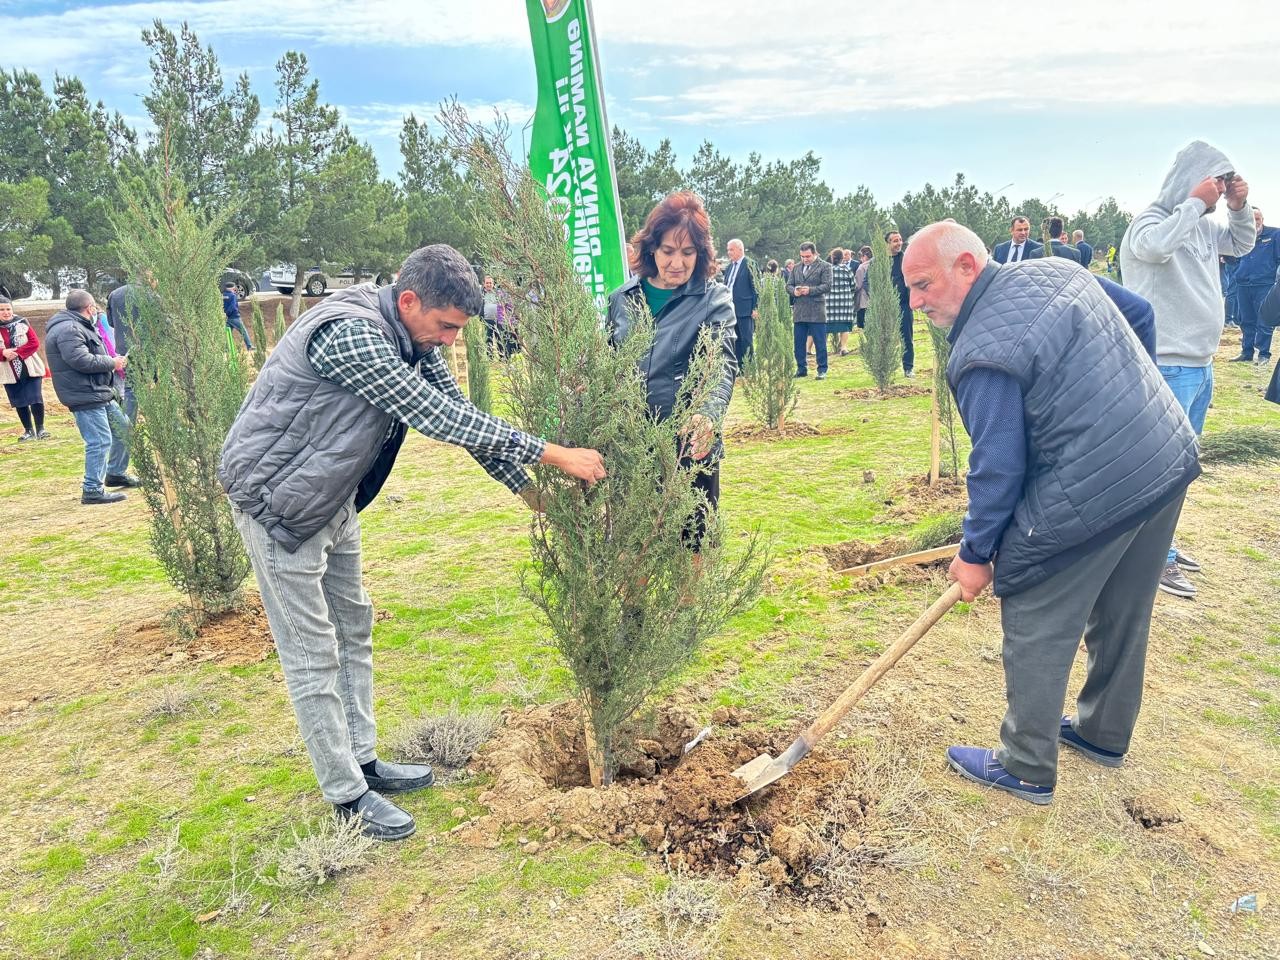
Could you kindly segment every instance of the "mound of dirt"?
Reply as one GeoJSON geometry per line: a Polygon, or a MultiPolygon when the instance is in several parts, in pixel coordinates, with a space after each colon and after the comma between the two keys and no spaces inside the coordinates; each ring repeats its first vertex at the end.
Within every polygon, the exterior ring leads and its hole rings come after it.
{"type": "Polygon", "coordinates": [[[755,424],[742,425],[726,431],[725,440],[733,442],[774,442],[820,435],[821,431],[817,427],[801,422],[791,422],[785,424],[780,432],[755,424]]]}
{"type": "MultiPolygon", "coordinates": [[[[828,847],[820,832],[823,807],[850,770],[850,763],[816,749],[786,777],[750,799],[734,803],[743,786],[730,772],[765,751],[775,756],[789,745],[790,737],[721,726],[685,756],[682,745],[698,733],[698,725],[677,709],[664,710],[632,726],[635,747],[624,757],[618,781],[606,788],[588,788],[587,760],[578,705],[565,703],[510,714],[504,727],[480,753],[473,765],[494,777],[493,786],[479,798],[492,812],[475,823],[468,840],[480,844],[495,842],[505,826],[540,828],[548,839],[565,836],[622,845],[638,838],[649,851],[663,854],[672,868],[737,877],[748,883],[807,892],[822,883],[811,868],[828,847]]],[[[740,713],[717,718],[730,726],[744,719],[740,713]]]]}
{"type": "Polygon", "coordinates": [[[927,395],[931,393],[930,389],[925,387],[903,384],[890,386],[886,392],[882,393],[875,387],[842,389],[834,391],[834,396],[838,398],[867,401],[927,395]]]}
{"type": "Polygon", "coordinates": [[[184,640],[178,636],[173,623],[165,618],[151,619],[119,632],[107,654],[112,658],[136,658],[150,664],[154,670],[194,663],[216,662],[231,666],[259,663],[273,651],[273,642],[264,610],[256,596],[244,608],[213,616],[198,629],[193,640],[184,640]]]}
{"type": "Polygon", "coordinates": [[[1124,807],[1129,816],[1144,829],[1153,829],[1179,823],[1183,819],[1177,808],[1168,800],[1154,793],[1145,793],[1124,800],[1124,807]]]}
{"type": "Polygon", "coordinates": [[[905,537],[892,537],[874,544],[853,540],[831,545],[823,545],[821,549],[833,570],[842,570],[878,561],[910,552],[910,545],[905,537]]]}

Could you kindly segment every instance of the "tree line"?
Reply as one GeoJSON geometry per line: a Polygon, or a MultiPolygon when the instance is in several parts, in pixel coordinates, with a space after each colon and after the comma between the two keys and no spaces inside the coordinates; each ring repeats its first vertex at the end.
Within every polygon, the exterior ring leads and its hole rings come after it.
{"type": "MultiPolygon", "coordinates": [[[[216,55],[184,22],[176,33],[157,20],[140,35],[148,51],[153,82],[143,101],[153,131],[141,138],[118,112],[109,112],[75,76],[55,75],[51,93],[34,72],[18,69],[0,74],[0,285],[16,296],[27,295],[30,277],[60,296],[69,281],[100,289],[118,279],[123,269],[112,218],[121,207],[120,182],[144,168],[162,165],[184,186],[193,208],[230,212],[226,224],[246,242],[237,266],[253,274],[272,263],[296,264],[295,296],[301,296],[303,271],[312,265],[353,266],[365,275],[396,266],[407,252],[426,243],[447,242],[477,260],[483,245],[471,226],[477,193],[465,162],[424,118],[405,116],[399,138],[402,167],[396,180],[384,178],[371,147],[354,136],[335,107],[325,102],[304,53],[289,50],[277,61],[269,115],[244,72],[228,85],[216,55]]],[[[821,178],[821,159],[810,151],[796,160],[765,160],[756,152],[737,162],[706,140],[682,167],[668,138],[652,149],[616,126],[612,138],[623,221],[628,234],[637,229],[657,199],[678,188],[692,188],[704,198],[720,241],[739,236],[756,258],[794,256],[800,242],[811,239],[822,248],[859,245],[889,225],[907,234],[930,222],[951,216],[992,243],[1006,237],[1013,213],[1025,214],[1034,225],[1060,211],[1034,197],[1019,204],[980,190],[960,173],[948,187],[926,186],[884,206],[865,185],[840,196],[821,178]]],[[[1093,211],[1066,217],[1100,249],[1118,242],[1131,217],[1109,197],[1093,211]]]]}

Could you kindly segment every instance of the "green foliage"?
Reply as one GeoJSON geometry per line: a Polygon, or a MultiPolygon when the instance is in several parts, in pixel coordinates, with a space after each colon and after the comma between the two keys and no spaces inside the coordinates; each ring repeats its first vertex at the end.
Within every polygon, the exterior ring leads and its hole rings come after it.
{"type": "Polygon", "coordinates": [[[52,242],[47,236],[41,236],[38,231],[48,212],[49,184],[38,176],[16,184],[0,183],[0,279],[10,277],[21,282],[22,274],[46,262],[52,242]]]}
{"type": "MultiPolygon", "coordinates": [[[[684,543],[687,521],[705,500],[694,486],[694,472],[679,466],[678,449],[686,423],[684,415],[658,422],[649,413],[646,388],[638,367],[652,341],[652,319],[644,309],[634,316],[634,332],[615,348],[590,296],[572,270],[559,226],[548,217],[540,189],[506,156],[502,139],[471,124],[461,109],[453,104],[445,110],[446,130],[464,151],[483,202],[476,205],[476,234],[485,240],[491,273],[518,305],[523,363],[512,364],[508,374],[514,418],[528,431],[562,445],[592,447],[602,452],[609,476],[588,490],[547,467],[534,466],[534,484],[545,513],[535,516],[530,533],[533,561],[525,589],[550,624],[555,644],[572,671],[598,747],[599,769],[607,783],[616,768],[617,728],[734,613],[746,608],[759,592],[764,566],[755,537],[727,557],[721,519],[709,516],[699,561],[684,543]],[[536,299],[526,296],[531,284],[538,292],[536,299]]],[[[697,348],[677,405],[683,410],[701,410],[719,376],[718,350],[705,338],[697,348]]]]}
{"type": "Polygon", "coordinates": [[[908,552],[916,552],[956,543],[960,541],[963,535],[963,513],[950,513],[931,519],[920,526],[908,539],[908,552]]]}
{"type": "Polygon", "coordinates": [[[170,580],[188,595],[195,619],[236,606],[249,565],[216,474],[223,441],[247,391],[242,366],[230,362],[218,283],[223,268],[235,251],[222,237],[230,212],[228,207],[206,216],[187,203],[180,184],[168,174],[154,174],[124,186],[125,208],[115,219],[121,253],[132,277],[152,280],[154,292],[137,299],[136,342],[130,350],[130,380],[138,400],[139,418],[133,441],[134,458],[151,515],[151,543],[170,580]]]}
{"type": "Polygon", "coordinates": [[[445,138],[432,135],[426,121],[419,121],[411,114],[404,120],[399,141],[402,158],[401,185],[407,210],[407,246],[411,249],[434,243],[447,243],[473,259],[476,255],[476,243],[469,210],[474,201],[471,188],[445,138]]]}
{"type": "Polygon", "coordinates": [[[251,322],[254,345],[254,357],[256,370],[261,370],[266,361],[268,352],[268,341],[263,314],[260,305],[257,301],[253,301],[251,322]]]}
{"type": "Polygon", "coordinates": [[[744,376],[738,381],[754,417],[766,429],[782,431],[799,397],[798,383],[796,379],[791,308],[783,278],[778,274],[761,274],[752,267],[758,293],[758,318],[756,322],[752,353],[745,363],[744,376]]]}
{"type": "Polygon", "coordinates": [[[475,406],[486,413],[492,413],[491,360],[487,342],[487,329],[482,319],[477,317],[470,320],[464,328],[467,365],[467,385],[468,397],[475,406]]]}
{"type": "Polygon", "coordinates": [[[892,259],[881,228],[877,226],[872,237],[873,257],[868,267],[867,280],[870,290],[864,328],[859,333],[861,359],[882,394],[886,392],[895,379],[902,362],[903,347],[900,323],[900,298],[891,276],[892,259]]]}
{"type": "MultiPolygon", "coordinates": [[[[944,456],[950,463],[949,476],[959,476],[959,457],[956,433],[956,411],[946,374],[950,348],[946,329],[940,328],[930,322],[926,324],[934,350],[933,388],[941,429],[944,456]]],[[[947,465],[945,461],[940,469],[943,476],[948,475],[947,465]]]]}
{"type": "Polygon", "coordinates": [[[277,303],[273,327],[273,344],[278,345],[283,338],[287,330],[284,307],[283,303],[277,303]]]}

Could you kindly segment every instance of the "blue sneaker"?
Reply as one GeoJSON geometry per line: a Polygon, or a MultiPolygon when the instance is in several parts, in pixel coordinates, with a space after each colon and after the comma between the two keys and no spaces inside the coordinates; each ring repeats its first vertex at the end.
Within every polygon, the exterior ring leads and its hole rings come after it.
{"type": "Polygon", "coordinates": [[[965,778],[981,785],[1003,790],[1029,802],[1039,805],[1046,805],[1052,802],[1054,791],[1053,787],[1036,785],[1019,779],[1007,771],[995,757],[993,749],[965,746],[953,746],[947,749],[947,758],[950,766],[965,778]]]}
{"type": "Polygon", "coordinates": [[[1118,767],[1123,764],[1124,754],[1105,750],[1090,743],[1082,738],[1073,728],[1071,716],[1063,716],[1058,739],[1060,743],[1064,744],[1074,749],[1095,762],[1110,767],[1118,767]]]}

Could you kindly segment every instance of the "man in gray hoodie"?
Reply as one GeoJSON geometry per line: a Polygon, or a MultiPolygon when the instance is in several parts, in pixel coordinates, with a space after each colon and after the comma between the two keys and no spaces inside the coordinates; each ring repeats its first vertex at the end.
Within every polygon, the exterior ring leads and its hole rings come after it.
{"type": "MultiPolygon", "coordinates": [[[[1153,304],[1156,316],[1157,366],[1198,436],[1202,430],[1213,389],[1212,361],[1220,341],[1224,320],[1218,255],[1242,256],[1252,249],[1256,237],[1252,210],[1247,202],[1248,185],[1221,151],[1201,141],[1194,141],[1179,152],[1161,188],[1158,199],[1133,220],[1120,243],[1120,262],[1126,286],[1153,304]],[[1229,214],[1225,227],[1206,217],[1224,197],[1229,214]]],[[[1171,544],[1159,588],[1176,596],[1193,597],[1197,591],[1181,570],[1199,570],[1198,563],[1171,544]]]]}

